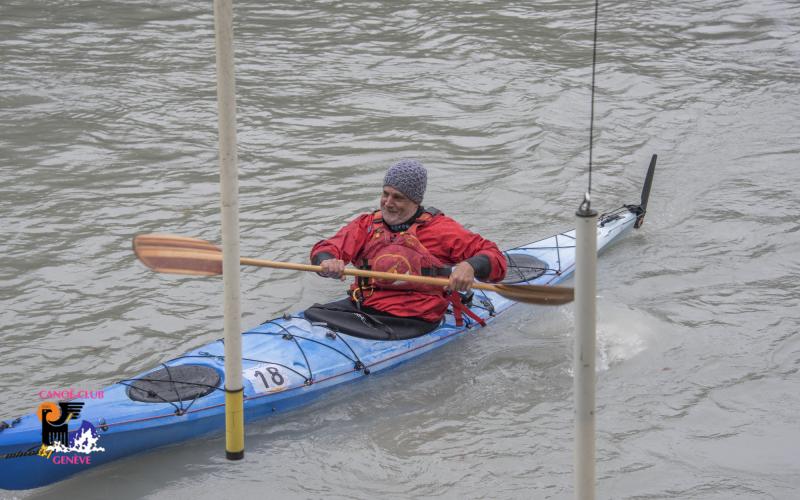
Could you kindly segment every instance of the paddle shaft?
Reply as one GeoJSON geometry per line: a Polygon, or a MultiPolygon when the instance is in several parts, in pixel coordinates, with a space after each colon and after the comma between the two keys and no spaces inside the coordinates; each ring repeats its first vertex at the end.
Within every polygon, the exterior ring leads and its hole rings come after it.
{"type": "MultiPolygon", "coordinates": [[[[222,274],[222,253],[219,248],[206,241],[193,238],[154,234],[136,236],[133,243],[134,251],[139,259],[146,265],[157,272],[210,276],[222,274]]],[[[557,305],[568,303],[574,299],[573,289],[569,288],[540,285],[512,284],[490,284],[473,282],[472,287],[479,289],[493,291],[510,300],[532,304],[557,305]]],[[[411,282],[443,287],[449,286],[449,280],[442,278],[374,271],[351,268],[347,268],[343,271],[344,275],[367,277],[396,282],[411,282]]],[[[251,258],[239,258],[239,264],[244,265],[322,273],[322,266],[282,262],[251,258]]]]}
{"type": "MultiPolygon", "coordinates": [[[[344,275],[365,277],[395,281],[404,281],[446,287],[449,283],[449,279],[414,275],[401,275],[394,273],[383,272],[351,268],[346,268],[343,272],[344,275]]],[[[240,258],[241,265],[246,265],[314,272],[322,272],[322,267],[317,265],[282,262],[251,258],[240,258]]],[[[477,282],[472,285],[475,288],[492,291],[498,291],[495,285],[477,282]]]]}

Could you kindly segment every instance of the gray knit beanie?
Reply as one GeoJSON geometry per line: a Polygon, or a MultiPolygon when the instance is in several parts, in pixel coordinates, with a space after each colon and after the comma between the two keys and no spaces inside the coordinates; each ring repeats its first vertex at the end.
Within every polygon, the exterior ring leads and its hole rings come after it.
{"type": "Polygon", "coordinates": [[[387,172],[384,179],[383,185],[392,187],[398,190],[415,203],[419,204],[422,202],[426,187],[427,181],[427,172],[421,162],[411,159],[404,159],[397,162],[390,167],[387,172]]]}

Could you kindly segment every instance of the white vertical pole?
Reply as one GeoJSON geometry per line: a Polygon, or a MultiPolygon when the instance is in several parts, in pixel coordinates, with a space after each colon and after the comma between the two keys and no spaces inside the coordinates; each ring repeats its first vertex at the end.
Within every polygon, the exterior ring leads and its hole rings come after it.
{"type": "Polygon", "coordinates": [[[575,408],[575,500],[594,500],[595,496],[595,368],[596,346],[596,273],[597,251],[597,212],[590,208],[588,192],[576,215],[576,257],[575,290],[576,332],[573,361],[575,408]]]}
{"type": "Polygon", "coordinates": [[[244,431],[240,295],[239,201],[238,196],[237,147],[233,36],[232,0],[214,0],[219,136],[223,258],[224,304],[224,341],[226,408],[226,457],[234,461],[244,457],[244,431]]]}

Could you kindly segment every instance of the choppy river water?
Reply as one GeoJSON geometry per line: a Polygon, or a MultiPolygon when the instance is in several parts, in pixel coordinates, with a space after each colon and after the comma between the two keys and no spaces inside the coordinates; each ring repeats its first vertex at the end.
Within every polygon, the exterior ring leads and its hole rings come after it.
{"type": "MultiPolygon", "coordinates": [[[[782,0],[601,1],[598,61],[593,200],[598,210],[636,201],[650,154],[660,157],[646,224],[603,256],[599,270],[598,498],[793,499],[800,484],[799,307],[800,3],[782,0]]],[[[0,12],[0,419],[32,411],[40,390],[67,387],[97,389],[222,336],[221,281],[155,275],[136,262],[130,238],[140,232],[171,232],[220,241],[213,24],[211,1],[3,0],[0,12]]],[[[359,212],[376,207],[382,173],[395,158],[418,157],[430,168],[427,202],[507,247],[569,228],[587,181],[593,1],[446,2],[236,2],[235,15],[241,198],[242,255],[303,262],[311,245],[359,212]]],[[[493,324],[409,365],[337,391],[321,403],[248,427],[246,461],[226,462],[220,435],[140,455],[45,489],[15,495],[26,499],[51,496],[141,498],[572,498],[572,309],[519,306],[493,324]]],[[[244,327],[337,295],[342,285],[307,274],[246,268],[242,276],[244,327]]]]}

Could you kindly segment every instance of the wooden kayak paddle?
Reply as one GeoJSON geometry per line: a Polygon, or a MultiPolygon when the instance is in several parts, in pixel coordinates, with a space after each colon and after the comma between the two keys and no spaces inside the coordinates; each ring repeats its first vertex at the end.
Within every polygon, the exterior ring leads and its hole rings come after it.
{"type": "MultiPolygon", "coordinates": [[[[133,241],[133,249],[139,260],[152,270],[164,273],[211,276],[222,274],[222,252],[220,248],[205,240],[164,234],[145,234],[136,236],[133,241]]],[[[510,285],[475,282],[473,288],[496,292],[507,299],[523,303],[545,305],[559,305],[571,302],[574,298],[573,288],[538,285],[510,285]]],[[[347,267],[342,274],[387,280],[413,282],[446,287],[450,281],[443,278],[381,272],[347,267]]],[[[321,266],[247,258],[240,258],[241,265],[273,268],[312,272],[322,272],[321,266]]]]}

